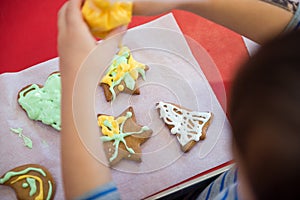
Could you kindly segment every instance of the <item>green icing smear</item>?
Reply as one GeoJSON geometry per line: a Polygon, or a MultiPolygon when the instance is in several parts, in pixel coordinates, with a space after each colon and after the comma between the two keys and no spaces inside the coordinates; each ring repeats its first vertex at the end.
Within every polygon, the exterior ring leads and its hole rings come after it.
{"type": "Polygon", "coordinates": [[[30,188],[30,192],[29,195],[30,197],[34,195],[36,192],[37,191],[36,180],[32,178],[26,178],[26,180],[29,184],[30,188]]]}
{"type": "MultiPolygon", "coordinates": [[[[133,90],[135,86],[135,81],[131,76],[129,72],[126,72],[121,78],[114,82],[114,80],[112,83],[109,88],[109,89],[112,94],[112,101],[115,100],[116,96],[116,94],[114,90],[114,87],[118,85],[124,80],[125,83],[127,88],[128,88],[131,90],[133,90]]],[[[115,55],[115,56],[112,63],[107,70],[106,73],[107,74],[111,71],[112,71],[118,68],[119,65],[123,63],[128,64],[129,58],[131,56],[130,54],[130,50],[127,48],[123,48],[123,52],[124,51],[121,55],[115,55]]],[[[137,67],[133,70],[136,70],[142,77],[144,81],[145,79],[145,71],[144,69],[140,67],[137,67]]],[[[115,72],[113,72],[109,75],[113,78],[116,77],[117,73],[115,72]]]]}
{"type": "Polygon", "coordinates": [[[27,188],[29,186],[28,183],[27,184],[26,182],[22,184],[23,189],[24,188],[27,188]]]}
{"type": "Polygon", "coordinates": [[[11,131],[19,135],[20,138],[22,135],[23,129],[21,128],[10,128],[11,131]]]}
{"type": "Polygon", "coordinates": [[[51,181],[48,180],[49,189],[48,190],[48,194],[46,200],[50,200],[52,193],[52,189],[53,191],[51,181]]]}
{"type": "Polygon", "coordinates": [[[18,102],[27,113],[28,117],[33,120],[41,121],[45,124],[50,125],[54,128],[59,131],[61,130],[61,119],[60,115],[61,97],[61,82],[60,73],[55,73],[50,75],[45,83],[44,87],[40,88],[38,85],[34,84],[31,85],[20,92],[18,102]]]}
{"type": "Polygon", "coordinates": [[[132,117],[132,113],[131,112],[127,112],[125,118],[125,120],[121,123],[120,128],[120,133],[118,134],[114,134],[113,137],[106,136],[102,136],[100,137],[103,142],[106,142],[114,140],[113,147],[114,145],[115,149],[114,153],[109,159],[110,163],[111,162],[118,156],[118,148],[121,141],[125,146],[128,152],[129,152],[132,154],[134,154],[135,153],[133,149],[127,146],[126,142],[124,138],[128,136],[136,134],[140,134],[150,129],[146,126],[143,126],[140,131],[136,132],[129,132],[123,133],[123,128],[125,123],[128,119],[132,117]]]}
{"type": "Polygon", "coordinates": [[[29,172],[30,171],[35,171],[41,174],[45,177],[46,177],[46,174],[42,169],[38,168],[31,167],[27,168],[23,170],[17,172],[11,171],[7,172],[2,179],[1,177],[0,180],[0,184],[4,184],[7,181],[12,177],[18,175],[23,175],[29,172]]]}
{"type": "Polygon", "coordinates": [[[21,128],[10,128],[10,130],[14,133],[18,134],[18,136],[22,138],[25,146],[31,149],[32,149],[33,145],[32,140],[28,137],[23,134],[23,129],[21,128]]]}
{"type": "Polygon", "coordinates": [[[104,123],[105,126],[112,130],[113,128],[112,124],[107,120],[105,120],[104,123]]]}
{"type": "MultiPolygon", "coordinates": [[[[7,181],[12,177],[18,175],[23,175],[29,172],[30,171],[35,171],[41,174],[45,177],[46,177],[46,173],[42,170],[43,169],[30,167],[18,172],[15,172],[11,171],[6,173],[2,179],[0,177],[0,184],[4,184],[7,181]]],[[[26,187],[30,186],[30,190],[29,195],[30,197],[34,195],[36,192],[37,191],[36,180],[32,178],[29,177],[25,180],[28,182],[23,183],[22,186],[24,188],[28,188],[26,187]]],[[[52,195],[53,190],[52,185],[50,180],[48,180],[48,187],[49,185],[48,193],[46,199],[46,200],[50,200],[50,199],[52,195]]]]}

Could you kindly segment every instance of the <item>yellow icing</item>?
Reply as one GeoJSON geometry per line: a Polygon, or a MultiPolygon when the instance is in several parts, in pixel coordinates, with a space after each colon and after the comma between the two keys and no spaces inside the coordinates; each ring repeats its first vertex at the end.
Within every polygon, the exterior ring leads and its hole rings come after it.
{"type": "Polygon", "coordinates": [[[124,90],[124,86],[123,85],[119,85],[118,88],[119,91],[123,91],[124,90]]]}
{"type": "Polygon", "coordinates": [[[110,116],[102,116],[98,117],[98,123],[102,128],[102,132],[104,135],[106,134],[110,134],[109,136],[102,136],[101,139],[104,142],[114,141],[113,144],[114,148],[114,152],[112,156],[108,159],[111,163],[118,155],[118,150],[120,142],[124,144],[127,151],[132,154],[135,153],[133,149],[127,146],[126,141],[124,138],[131,135],[144,133],[142,132],[146,131],[150,129],[146,126],[142,127],[139,131],[128,132],[124,132],[124,125],[126,121],[127,120],[132,117],[132,112],[127,112],[125,116],[118,117],[115,121],[114,118],[110,116]],[[103,127],[108,126],[108,130],[112,129],[112,125],[113,123],[118,124],[119,128],[117,134],[113,134],[113,131],[104,133],[103,128],[103,127]],[[112,120],[110,121],[107,120],[112,120]]]}
{"type": "Polygon", "coordinates": [[[131,66],[135,66],[131,68],[140,68],[138,67],[145,69],[145,64],[140,63],[138,62],[134,59],[133,58],[131,54],[128,61],[128,64],[131,66]]]}
{"type": "Polygon", "coordinates": [[[138,72],[136,71],[135,70],[136,67],[133,65],[128,64],[124,63],[121,63],[121,64],[116,67],[118,68],[114,68],[109,71],[108,74],[105,75],[101,82],[108,84],[110,86],[115,82],[119,81],[124,76],[127,71],[135,81],[136,81],[138,72]],[[110,77],[112,76],[108,75],[114,73],[116,73],[116,76],[114,77],[110,77]]]}
{"type": "Polygon", "coordinates": [[[43,199],[43,185],[42,181],[38,176],[28,175],[24,175],[20,176],[16,179],[10,182],[12,184],[13,184],[18,181],[24,179],[28,178],[32,178],[38,181],[39,183],[40,192],[39,193],[35,198],[35,200],[39,200],[43,199]]]}
{"type": "Polygon", "coordinates": [[[120,133],[119,126],[124,120],[125,122],[125,117],[120,117],[115,120],[113,116],[108,116],[102,115],[98,117],[98,124],[102,129],[103,136],[104,135],[106,135],[110,137],[113,137],[113,135],[118,134],[120,133]],[[107,126],[107,121],[110,124],[108,125],[107,126]]]}
{"type": "Polygon", "coordinates": [[[115,120],[117,121],[119,125],[123,123],[127,118],[124,116],[120,116],[122,117],[119,117],[115,120]]]}
{"type": "Polygon", "coordinates": [[[136,81],[138,78],[140,74],[145,81],[145,75],[146,65],[138,62],[134,59],[128,47],[123,46],[115,56],[113,60],[111,65],[110,65],[101,81],[101,83],[103,83],[107,84],[112,95],[112,99],[113,101],[116,97],[115,86],[120,90],[118,91],[122,91],[126,88],[119,87],[121,88],[118,87],[123,80],[125,83],[123,87],[125,87],[132,91],[135,89],[136,81]]]}
{"type": "Polygon", "coordinates": [[[92,33],[97,37],[103,38],[112,30],[120,26],[127,25],[131,21],[132,15],[132,2],[120,1],[112,2],[112,3],[108,0],[86,0],[82,8],[82,12],[83,16],[90,28],[92,33]]]}

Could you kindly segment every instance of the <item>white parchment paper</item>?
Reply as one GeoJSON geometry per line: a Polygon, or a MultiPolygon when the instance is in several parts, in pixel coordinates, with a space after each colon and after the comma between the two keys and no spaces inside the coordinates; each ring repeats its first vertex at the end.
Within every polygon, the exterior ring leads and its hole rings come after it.
{"type": "MultiPolygon", "coordinates": [[[[138,123],[149,126],[153,131],[153,135],[147,142],[142,145],[142,164],[124,160],[112,169],[113,177],[121,193],[122,199],[141,199],[207,170],[231,160],[230,145],[230,126],[223,111],[201,69],[195,60],[172,14],[168,14],[156,20],[133,29],[126,34],[123,43],[131,49],[135,59],[148,65],[150,69],[146,74],[146,81],[139,81],[141,95],[133,96],[126,94],[120,94],[112,104],[106,102],[100,87],[96,94],[96,112],[107,114],[118,115],[130,105],[134,107],[138,123]],[[154,105],[159,101],[173,102],[192,110],[213,112],[214,118],[208,130],[206,139],[196,144],[190,152],[183,154],[175,137],[170,134],[159,117],[154,105]]],[[[17,103],[17,95],[19,90],[25,86],[34,83],[43,85],[49,74],[58,70],[58,60],[57,58],[17,73],[1,74],[0,79],[1,90],[0,101],[1,105],[0,124],[2,128],[0,134],[0,175],[17,166],[29,163],[38,163],[46,166],[53,175],[57,184],[57,190],[55,199],[64,199],[63,194],[60,165],[60,133],[42,123],[29,120],[26,114],[17,103]],[[23,146],[22,139],[8,129],[23,127],[23,134],[31,138],[33,142],[33,148],[29,149],[23,146]]],[[[9,187],[0,186],[0,193],[1,199],[12,199],[13,192],[9,187]]]]}
{"type": "MultiPolygon", "coordinates": [[[[62,187],[61,171],[60,166],[60,133],[51,127],[29,119],[26,114],[17,103],[17,96],[20,89],[33,83],[44,85],[45,81],[49,75],[51,73],[58,70],[58,59],[53,59],[22,71],[17,73],[8,73],[0,75],[0,84],[1,88],[0,99],[1,106],[0,115],[0,124],[1,128],[0,135],[0,172],[1,176],[9,170],[21,165],[28,164],[39,164],[46,167],[50,171],[54,178],[57,185],[55,199],[64,199],[64,195],[62,187]],[[31,139],[33,143],[32,150],[24,146],[23,141],[17,134],[11,132],[10,128],[23,128],[23,134],[31,139]]],[[[7,200],[16,199],[14,191],[8,187],[0,185],[0,197],[7,200]]]]}

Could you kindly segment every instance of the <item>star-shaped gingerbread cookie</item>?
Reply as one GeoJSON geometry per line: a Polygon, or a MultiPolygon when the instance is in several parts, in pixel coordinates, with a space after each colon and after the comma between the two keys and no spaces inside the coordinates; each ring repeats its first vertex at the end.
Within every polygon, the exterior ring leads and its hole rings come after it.
{"type": "Polygon", "coordinates": [[[112,166],[116,164],[123,159],[133,160],[134,161],[141,162],[141,146],[145,141],[149,139],[152,134],[152,130],[148,127],[139,125],[136,120],[134,112],[132,107],[130,107],[117,117],[110,116],[102,114],[98,115],[98,125],[100,126],[102,134],[101,139],[104,143],[104,149],[109,162],[109,165],[112,166]]]}
{"type": "Polygon", "coordinates": [[[133,57],[130,51],[127,47],[122,47],[118,53],[114,58],[111,65],[110,65],[100,83],[100,86],[103,88],[106,100],[109,102],[114,100],[118,94],[122,92],[137,95],[141,93],[136,85],[137,78],[138,79],[140,75],[145,81],[145,72],[150,68],[144,64],[137,62],[133,57]]]}

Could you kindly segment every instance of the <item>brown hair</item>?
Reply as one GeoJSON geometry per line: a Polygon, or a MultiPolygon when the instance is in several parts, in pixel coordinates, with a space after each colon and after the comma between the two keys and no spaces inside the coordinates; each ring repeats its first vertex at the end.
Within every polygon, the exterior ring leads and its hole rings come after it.
{"type": "Polygon", "coordinates": [[[233,84],[230,104],[229,107],[229,115],[232,125],[233,139],[245,168],[246,175],[256,198],[259,199],[300,199],[300,166],[300,32],[294,32],[275,39],[260,48],[256,55],[247,62],[239,71],[233,84]]]}

